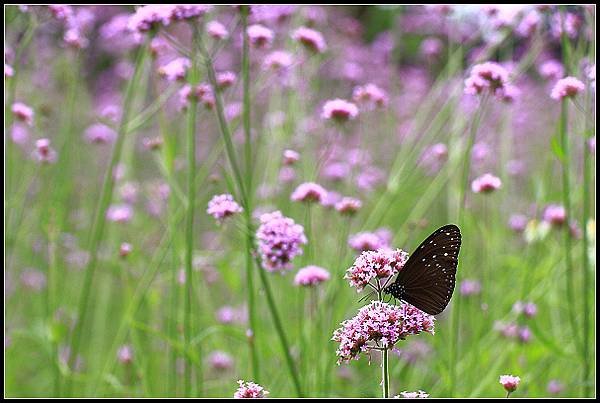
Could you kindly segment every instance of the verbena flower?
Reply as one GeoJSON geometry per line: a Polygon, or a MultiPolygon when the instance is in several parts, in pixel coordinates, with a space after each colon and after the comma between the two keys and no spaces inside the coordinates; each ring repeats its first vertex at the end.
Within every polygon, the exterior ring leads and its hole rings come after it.
{"type": "Polygon", "coordinates": [[[472,280],[466,279],[461,282],[460,287],[460,294],[463,296],[467,296],[478,295],[481,291],[481,283],[476,280],[472,280]]]}
{"type": "Polygon", "coordinates": [[[187,58],[183,57],[179,57],[164,65],[158,68],[158,73],[160,76],[165,78],[169,81],[179,81],[184,80],[188,69],[191,67],[191,61],[187,58]]]}
{"type": "Polygon", "coordinates": [[[275,70],[281,70],[287,68],[291,66],[293,62],[293,57],[291,53],[284,51],[273,51],[264,57],[263,68],[266,70],[270,69],[275,70]]]}
{"type": "Polygon", "coordinates": [[[360,354],[374,348],[391,348],[394,344],[410,335],[416,335],[422,332],[434,333],[434,317],[423,312],[411,305],[403,302],[399,305],[395,305],[375,301],[361,308],[355,317],[341,323],[341,327],[334,332],[332,340],[340,343],[337,351],[338,363],[358,359],[360,354]]]}
{"type": "Polygon", "coordinates": [[[234,361],[230,354],[226,353],[227,352],[217,350],[210,353],[207,358],[209,363],[212,368],[218,371],[224,371],[232,368],[234,364],[234,361]]]}
{"type": "Polygon", "coordinates": [[[291,261],[298,255],[302,254],[301,246],[307,243],[303,227],[295,223],[293,219],[283,216],[279,210],[271,213],[267,213],[260,216],[260,220],[261,224],[258,229],[256,235],[258,242],[258,251],[260,254],[263,268],[270,272],[283,271],[291,269],[292,265],[291,261]]]}
{"type": "Polygon", "coordinates": [[[353,103],[338,98],[338,99],[331,100],[326,102],[323,107],[321,117],[328,120],[334,120],[340,122],[351,120],[355,119],[358,115],[359,112],[357,106],[353,103]]]}
{"type": "Polygon", "coordinates": [[[350,247],[356,251],[360,252],[367,251],[373,251],[377,250],[381,248],[385,248],[389,247],[389,242],[382,238],[379,234],[372,232],[360,232],[349,237],[348,243],[350,247]]]}
{"type": "Polygon", "coordinates": [[[108,144],[114,142],[118,134],[111,128],[103,124],[97,123],[90,126],[85,130],[84,135],[87,141],[91,143],[98,144],[108,144]]]}
{"type": "Polygon", "coordinates": [[[309,265],[299,270],[294,279],[294,284],[298,286],[315,286],[323,282],[327,281],[330,277],[330,273],[325,269],[319,266],[309,265]]]}
{"type": "Polygon", "coordinates": [[[130,16],[128,23],[129,30],[138,33],[144,33],[149,31],[154,28],[158,27],[161,24],[165,26],[169,25],[171,21],[173,9],[174,6],[170,5],[148,5],[137,8],[134,14],[130,16]]]}
{"type": "Polygon", "coordinates": [[[585,84],[578,79],[574,77],[567,77],[562,79],[561,79],[556,83],[552,89],[550,97],[555,100],[561,100],[565,98],[570,98],[574,97],[579,94],[585,90],[585,84]]]}
{"type": "Polygon", "coordinates": [[[514,231],[518,233],[522,233],[525,229],[527,225],[528,221],[528,219],[525,215],[519,214],[514,214],[510,216],[508,224],[510,228],[514,231]]]}
{"type": "Polygon", "coordinates": [[[17,102],[12,105],[11,109],[13,114],[15,118],[25,123],[30,126],[34,125],[33,124],[34,112],[32,108],[25,104],[20,102],[17,102]]]}
{"type": "Polygon", "coordinates": [[[490,193],[501,188],[502,183],[500,179],[492,174],[487,173],[475,179],[472,183],[471,188],[474,193],[490,193]]]}
{"type": "Polygon", "coordinates": [[[108,207],[106,214],[106,218],[110,221],[121,223],[129,222],[133,215],[133,209],[130,205],[126,204],[115,204],[108,207]]]}
{"type": "Polygon", "coordinates": [[[335,210],[344,215],[352,215],[356,213],[362,206],[362,202],[358,199],[350,197],[344,197],[335,204],[335,210]]]}
{"type": "Polygon", "coordinates": [[[316,183],[312,182],[307,182],[299,185],[293,192],[291,196],[291,201],[309,202],[313,202],[322,203],[327,195],[327,191],[323,187],[316,183]]]}
{"type": "Polygon", "coordinates": [[[538,70],[539,74],[545,79],[550,80],[558,80],[564,77],[564,68],[561,62],[557,60],[552,59],[544,62],[539,65],[538,70]]]}
{"type": "Polygon", "coordinates": [[[213,216],[217,221],[221,222],[228,217],[234,215],[243,211],[242,207],[238,205],[230,194],[219,194],[221,195],[216,195],[209,201],[207,211],[208,214],[213,216]]]}
{"type": "Polygon", "coordinates": [[[478,95],[487,90],[493,94],[502,89],[508,83],[508,71],[503,67],[497,63],[493,62],[484,62],[486,63],[477,64],[472,67],[469,77],[465,81],[465,93],[471,95],[478,95]]]}
{"type": "Polygon", "coordinates": [[[270,47],[273,41],[274,37],[273,31],[259,24],[254,24],[247,27],[247,33],[250,43],[254,46],[258,48],[265,48],[270,47]]]}
{"type": "Polygon", "coordinates": [[[37,140],[35,144],[35,149],[33,155],[34,159],[41,163],[52,163],[56,162],[57,158],[57,153],[51,146],[50,140],[46,138],[42,138],[37,140]]]}
{"type": "Polygon", "coordinates": [[[555,204],[550,204],[544,209],[543,216],[543,221],[544,221],[554,226],[561,226],[565,223],[567,218],[566,213],[564,206],[555,204]]]}
{"type": "Polygon", "coordinates": [[[133,360],[133,350],[131,346],[129,345],[123,345],[118,349],[117,354],[118,361],[122,364],[126,365],[131,363],[133,360]]]}
{"type": "Polygon", "coordinates": [[[217,40],[225,39],[230,35],[226,28],[223,24],[217,21],[211,21],[206,24],[206,31],[208,35],[217,40]]]}
{"type": "Polygon", "coordinates": [[[312,51],[318,53],[322,53],[326,51],[327,47],[326,43],[321,33],[313,29],[305,27],[301,27],[292,32],[292,38],[300,43],[312,51]]]}
{"type": "Polygon", "coordinates": [[[501,375],[499,381],[502,385],[506,391],[510,393],[515,391],[517,388],[519,384],[521,379],[517,376],[507,375],[501,375]]]}
{"type": "Polygon", "coordinates": [[[283,153],[283,164],[286,165],[292,165],[297,162],[298,162],[300,158],[300,154],[296,151],[290,149],[286,149],[283,153]]]}
{"type": "Polygon", "coordinates": [[[380,107],[385,107],[388,103],[388,96],[385,91],[373,83],[370,83],[363,86],[358,86],[354,88],[352,98],[354,102],[360,103],[364,103],[370,105],[380,107]]]}
{"type": "Polygon", "coordinates": [[[238,380],[239,386],[237,390],[234,394],[234,398],[265,398],[270,392],[266,390],[261,386],[255,383],[251,382],[247,382],[242,380],[238,380]]]}
{"type": "MultiPolygon", "coordinates": [[[[401,270],[408,259],[408,254],[400,249],[393,250],[381,248],[375,251],[367,251],[363,252],[356,259],[354,263],[346,272],[344,278],[348,280],[351,286],[357,288],[357,291],[361,291],[373,280],[378,280],[385,279],[394,275],[401,270]]],[[[378,285],[370,284],[376,286],[378,285]]]]}

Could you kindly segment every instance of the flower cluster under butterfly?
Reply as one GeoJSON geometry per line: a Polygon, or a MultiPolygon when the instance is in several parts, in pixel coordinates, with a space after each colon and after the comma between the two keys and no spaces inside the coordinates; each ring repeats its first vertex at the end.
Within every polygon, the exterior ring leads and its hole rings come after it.
{"type": "Polygon", "coordinates": [[[437,230],[421,243],[398,273],[395,281],[383,289],[384,293],[391,295],[397,299],[405,301],[431,315],[436,315],[442,312],[448,304],[455,288],[456,274],[458,263],[458,258],[461,242],[461,234],[459,228],[455,225],[451,224],[442,227],[437,230]]]}

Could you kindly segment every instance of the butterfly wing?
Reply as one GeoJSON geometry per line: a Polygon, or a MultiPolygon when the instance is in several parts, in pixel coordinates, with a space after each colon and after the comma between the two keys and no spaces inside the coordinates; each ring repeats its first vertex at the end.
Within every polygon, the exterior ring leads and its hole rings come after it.
{"type": "Polygon", "coordinates": [[[455,279],[461,242],[461,234],[459,228],[455,225],[451,224],[442,227],[437,230],[421,243],[400,271],[396,280],[394,289],[403,291],[400,298],[428,314],[436,315],[442,312],[448,304],[455,288],[455,279]]]}

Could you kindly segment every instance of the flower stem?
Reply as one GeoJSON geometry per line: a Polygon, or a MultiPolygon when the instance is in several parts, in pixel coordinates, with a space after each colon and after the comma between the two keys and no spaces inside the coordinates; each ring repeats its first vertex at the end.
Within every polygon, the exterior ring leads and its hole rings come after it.
{"type": "Polygon", "coordinates": [[[389,398],[389,373],[388,352],[388,348],[384,348],[382,351],[382,392],[383,398],[389,398]]]}
{"type": "MultiPolygon", "coordinates": [[[[90,255],[89,261],[86,268],[84,280],[79,301],[77,320],[72,339],[69,361],[70,368],[75,368],[75,363],[80,347],[81,340],[87,309],[91,295],[91,288],[98,257],[98,247],[104,231],[105,217],[108,206],[112,198],[115,182],[114,171],[120,160],[129,118],[134,97],[147,53],[147,42],[138,49],[135,66],[134,73],[126,91],[121,121],[119,126],[117,139],[113,149],[109,165],[105,175],[100,197],[97,205],[93,223],[90,230],[88,244],[88,248],[90,255]]],[[[70,391],[72,378],[66,390],[70,391]]]]}

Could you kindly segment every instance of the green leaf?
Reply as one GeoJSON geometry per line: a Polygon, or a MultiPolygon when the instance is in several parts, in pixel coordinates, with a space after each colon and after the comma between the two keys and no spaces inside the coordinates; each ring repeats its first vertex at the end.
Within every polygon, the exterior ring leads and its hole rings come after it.
{"type": "Polygon", "coordinates": [[[561,162],[564,161],[565,155],[564,151],[557,136],[553,136],[551,139],[551,147],[552,151],[557,157],[561,162]]]}

